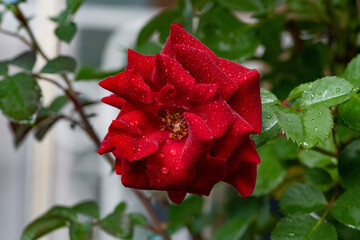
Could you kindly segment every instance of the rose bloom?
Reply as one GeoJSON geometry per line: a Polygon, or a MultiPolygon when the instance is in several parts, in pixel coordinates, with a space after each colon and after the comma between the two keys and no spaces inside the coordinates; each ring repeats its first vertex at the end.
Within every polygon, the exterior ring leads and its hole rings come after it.
{"type": "Polygon", "coordinates": [[[166,190],[170,199],[176,203],[181,203],[187,193],[202,195],[209,195],[214,185],[220,181],[230,184],[244,197],[252,194],[255,185],[257,165],[261,161],[249,135],[259,133],[261,129],[261,106],[258,70],[246,68],[234,62],[217,57],[212,51],[183,29],[182,25],[175,23],[171,26],[170,34],[162,51],[154,56],[141,54],[131,50],[128,51],[128,63],[125,71],[101,81],[100,86],[114,93],[102,99],[103,102],[121,109],[119,115],[112,122],[98,152],[100,154],[111,152],[116,158],[115,167],[116,173],[122,175],[121,180],[124,186],[138,189],[159,190],[166,190]]]}

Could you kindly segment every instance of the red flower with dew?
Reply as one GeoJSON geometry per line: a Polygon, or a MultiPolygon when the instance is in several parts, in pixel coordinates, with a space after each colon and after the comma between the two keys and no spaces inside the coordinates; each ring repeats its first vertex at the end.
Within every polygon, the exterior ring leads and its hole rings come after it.
{"type": "Polygon", "coordinates": [[[252,194],[255,185],[257,165],[261,161],[249,135],[259,133],[261,129],[261,106],[258,70],[246,68],[234,62],[217,57],[212,51],[183,29],[182,25],[175,23],[171,25],[170,34],[162,51],[154,56],[141,54],[131,50],[128,51],[128,63],[125,71],[101,81],[100,86],[114,93],[102,99],[103,102],[121,109],[119,115],[112,122],[98,152],[100,155],[111,151],[116,158],[115,168],[117,173],[122,175],[123,186],[140,189],[166,190],[171,200],[176,203],[180,203],[188,192],[200,195],[209,195],[211,190],[216,183],[223,181],[234,186],[243,197],[252,194]]]}

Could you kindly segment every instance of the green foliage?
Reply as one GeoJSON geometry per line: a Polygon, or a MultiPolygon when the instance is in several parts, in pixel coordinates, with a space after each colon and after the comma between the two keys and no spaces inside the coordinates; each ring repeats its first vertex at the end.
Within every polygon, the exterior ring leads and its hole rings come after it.
{"type": "Polygon", "coordinates": [[[360,203],[359,199],[360,195],[360,189],[358,184],[357,187],[355,187],[347,191],[340,196],[335,202],[332,208],[331,213],[337,220],[349,227],[354,228],[358,230],[360,230],[360,203]]]}
{"type": "Polygon", "coordinates": [[[25,73],[20,73],[13,76],[5,78],[4,80],[0,81],[0,108],[2,112],[14,121],[21,123],[25,123],[32,124],[35,120],[40,106],[41,95],[41,91],[37,83],[33,77],[25,73]]]}
{"type": "Polygon", "coordinates": [[[57,37],[61,40],[66,41],[64,42],[70,43],[74,36],[75,36],[77,29],[76,24],[73,22],[66,22],[64,23],[60,23],[58,27],[55,29],[55,33],[57,37]]]}
{"type": "Polygon", "coordinates": [[[339,106],[339,112],[340,116],[347,125],[352,128],[358,131],[360,131],[360,95],[356,93],[349,101],[344,103],[339,106]]]}
{"type": "Polygon", "coordinates": [[[303,239],[312,240],[326,239],[329,240],[337,240],[337,234],[335,229],[332,225],[328,223],[320,222],[312,217],[308,215],[294,215],[290,216],[281,219],[272,233],[271,240],[305,240],[303,239]]]}
{"type": "Polygon", "coordinates": [[[6,76],[8,73],[8,69],[7,62],[0,62],[0,76],[6,76]]]}
{"type": "Polygon", "coordinates": [[[286,214],[306,213],[310,213],[321,209],[325,207],[327,203],[325,197],[321,191],[317,188],[313,186],[305,184],[295,183],[286,190],[281,197],[280,202],[280,207],[282,212],[286,214]]]}
{"type": "Polygon", "coordinates": [[[64,74],[62,73],[65,73],[74,72],[76,68],[77,62],[76,64],[76,60],[71,57],[65,56],[60,56],[53,59],[48,61],[48,62],[43,68],[41,71],[41,73],[64,74]]]}
{"type": "Polygon", "coordinates": [[[339,159],[339,171],[341,179],[341,183],[344,188],[349,189],[360,186],[360,140],[355,140],[345,147],[339,159]]]}
{"type": "Polygon", "coordinates": [[[358,54],[355,58],[351,60],[349,64],[347,66],[343,75],[343,77],[355,86],[358,87],[360,87],[360,70],[359,72],[360,66],[360,54],[358,54]]]}
{"type": "Polygon", "coordinates": [[[326,106],[330,107],[341,103],[351,98],[358,89],[356,88],[345,80],[341,78],[335,77],[326,77],[321,79],[317,80],[309,85],[304,91],[300,100],[300,106],[307,108],[315,104],[319,104],[320,103],[326,106]]]}
{"type": "Polygon", "coordinates": [[[70,240],[86,240],[91,239],[91,222],[85,222],[82,224],[77,224],[71,223],[69,228],[70,240]]]}
{"type": "Polygon", "coordinates": [[[247,219],[236,218],[231,220],[226,223],[220,228],[219,228],[211,238],[211,240],[227,240],[240,239],[244,236],[246,231],[249,226],[250,221],[247,219]]]}
{"type": "Polygon", "coordinates": [[[73,211],[74,210],[78,213],[80,213],[89,216],[93,218],[98,219],[100,218],[100,212],[97,203],[93,201],[86,201],[88,202],[83,202],[78,204],[73,207],[73,211]]]}
{"type": "Polygon", "coordinates": [[[102,71],[93,67],[87,66],[83,66],[81,67],[80,67],[76,75],[75,80],[78,81],[95,80],[104,79],[110,76],[113,76],[120,72],[124,70],[123,68],[113,71],[108,72],[102,71]]]}
{"type": "Polygon", "coordinates": [[[20,67],[24,69],[25,70],[30,71],[32,70],[36,60],[36,53],[33,51],[28,51],[30,52],[25,52],[16,57],[12,60],[7,63],[12,64],[20,67]]]}
{"type": "Polygon", "coordinates": [[[259,41],[255,33],[255,29],[250,26],[239,21],[228,9],[219,7],[215,5],[208,12],[201,17],[196,34],[201,41],[211,49],[220,57],[231,59],[246,59],[252,57],[259,44],[259,41]]]}
{"type": "Polygon", "coordinates": [[[277,187],[281,183],[285,176],[286,170],[282,163],[279,160],[276,155],[275,150],[272,145],[272,142],[259,148],[258,149],[259,155],[261,159],[262,163],[258,167],[258,175],[254,192],[254,196],[264,195],[269,193],[277,187]]]}

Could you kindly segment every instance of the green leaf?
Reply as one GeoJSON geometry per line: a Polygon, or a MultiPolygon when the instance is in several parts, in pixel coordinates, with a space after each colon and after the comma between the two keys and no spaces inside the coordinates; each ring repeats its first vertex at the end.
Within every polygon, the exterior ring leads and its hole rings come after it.
{"type": "Polygon", "coordinates": [[[289,100],[290,100],[301,97],[304,91],[308,88],[311,83],[310,81],[309,83],[307,83],[301,84],[293,89],[289,94],[287,98],[289,100]]]}
{"type": "Polygon", "coordinates": [[[71,209],[74,209],[76,212],[98,219],[100,218],[100,212],[97,203],[93,201],[86,201],[88,202],[83,202],[76,205],[71,209]]]}
{"type": "Polygon", "coordinates": [[[73,14],[77,11],[83,2],[85,0],[66,0],[66,10],[72,13],[73,14]]]}
{"type": "Polygon", "coordinates": [[[9,64],[12,64],[20,67],[26,70],[30,71],[32,70],[36,60],[36,54],[34,51],[30,51],[21,54],[13,59],[14,60],[9,61],[9,64]]]}
{"type": "Polygon", "coordinates": [[[355,94],[349,101],[344,103],[339,106],[339,112],[340,116],[348,126],[358,131],[360,131],[360,94],[355,94]]]}
{"type": "Polygon", "coordinates": [[[200,20],[196,35],[199,39],[202,42],[212,50],[220,57],[237,60],[240,59],[246,59],[252,57],[260,42],[256,34],[255,28],[250,25],[245,24],[241,22],[232,14],[230,10],[215,5],[209,11],[200,18],[200,20]]]}
{"type": "Polygon", "coordinates": [[[275,146],[275,152],[277,157],[280,161],[284,161],[296,159],[298,154],[299,148],[299,146],[291,141],[289,141],[285,138],[281,137],[274,140],[273,143],[275,146]]]}
{"type": "Polygon", "coordinates": [[[318,240],[322,239],[331,240],[337,240],[337,234],[335,228],[331,224],[319,221],[315,219],[309,215],[292,215],[294,216],[289,216],[281,219],[272,233],[271,240],[318,240]]]}
{"type": "Polygon", "coordinates": [[[92,239],[91,236],[91,222],[86,222],[82,224],[76,224],[72,223],[69,228],[70,240],[87,240],[92,239]]]}
{"type": "Polygon", "coordinates": [[[81,66],[76,76],[75,80],[78,81],[91,80],[95,80],[104,79],[110,76],[113,76],[122,71],[124,71],[124,68],[123,68],[116,70],[107,72],[88,66],[81,66]]]}
{"type": "Polygon", "coordinates": [[[349,227],[354,228],[358,230],[360,230],[360,200],[359,202],[360,194],[360,185],[356,185],[358,186],[346,191],[335,201],[331,210],[331,214],[339,221],[349,227]]]}
{"type": "Polygon", "coordinates": [[[59,96],[57,97],[56,97],[47,109],[49,111],[57,113],[58,112],[68,103],[68,99],[67,96],[59,96]]]}
{"type": "Polygon", "coordinates": [[[7,62],[0,62],[0,76],[6,76],[8,73],[8,66],[7,62]]]}
{"type": "Polygon", "coordinates": [[[330,107],[339,104],[348,100],[352,97],[357,90],[354,86],[344,79],[337,77],[325,77],[317,80],[309,85],[307,89],[304,92],[300,100],[300,105],[304,108],[320,103],[326,106],[330,107]]]}
{"type": "Polygon", "coordinates": [[[146,217],[143,214],[139,213],[130,213],[129,216],[130,219],[134,224],[139,225],[145,226],[147,223],[148,222],[146,217]]]}
{"type": "Polygon", "coordinates": [[[107,216],[98,223],[99,227],[110,234],[118,238],[127,239],[131,239],[133,234],[132,222],[131,222],[129,218],[124,212],[126,206],[124,203],[120,203],[115,209],[115,211],[107,216]]]}
{"type": "Polygon", "coordinates": [[[283,180],[286,174],[286,170],[277,157],[275,151],[275,144],[269,143],[257,149],[262,162],[258,166],[257,174],[258,173],[255,189],[253,195],[258,196],[267,194],[276,188],[283,180]]]}
{"type": "Polygon", "coordinates": [[[10,123],[10,127],[12,132],[14,136],[14,144],[16,147],[20,146],[20,145],[23,141],[27,135],[31,130],[33,128],[31,125],[19,124],[11,121],[10,123]]]}
{"type": "Polygon", "coordinates": [[[38,141],[41,141],[45,136],[50,129],[54,126],[57,121],[61,119],[60,117],[56,116],[54,117],[49,117],[45,119],[38,124],[37,125],[36,129],[35,136],[38,141]]]}
{"type": "MultiPolygon", "coordinates": [[[[159,44],[154,42],[146,42],[141,45],[137,46],[136,47],[134,50],[140,53],[150,55],[154,55],[160,52],[161,52],[162,48],[163,48],[162,45],[159,44]]],[[[122,69],[121,71],[123,71],[122,69]]]]}
{"type": "Polygon", "coordinates": [[[6,115],[16,122],[25,123],[32,123],[36,120],[37,113],[40,107],[41,91],[37,83],[33,77],[24,73],[20,73],[13,76],[0,81],[0,108],[3,112],[6,115]]]}
{"type": "Polygon", "coordinates": [[[50,20],[56,23],[63,24],[61,23],[66,23],[69,16],[69,12],[65,10],[61,12],[60,13],[59,15],[55,17],[51,17],[50,20]]]}
{"type": "Polygon", "coordinates": [[[292,110],[288,108],[279,108],[278,115],[279,124],[284,132],[286,133],[287,138],[290,138],[305,148],[308,149],[312,147],[326,139],[330,135],[333,124],[332,116],[331,112],[329,108],[322,105],[314,105],[303,111],[299,112],[292,110]]]}
{"type": "Polygon", "coordinates": [[[339,159],[339,171],[341,178],[341,183],[344,188],[349,189],[359,186],[360,186],[360,140],[355,140],[348,145],[344,148],[341,155],[339,159]]]}
{"type": "Polygon", "coordinates": [[[192,5],[191,0],[183,0],[179,1],[179,8],[181,9],[181,13],[182,21],[184,27],[187,31],[191,33],[192,31],[193,26],[192,22],[193,18],[193,9],[192,5]]]}
{"type": "Polygon", "coordinates": [[[318,188],[323,192],[329,190],[333,185],[333,181],[331,175],[326,171],[320,168],[314,168],[310,169],[307,169],[305,173],[305,178],[307,183],[312,184],[318,188]]]}
{"type": "Polygon", "coordinates": [[[212,237],[211,240],[228,240],[241,239],[244,235],[250,224],[250,223],[249,219],[243,219],[235,218],[237,219],[230,220],[220,227],[215,233],[212,237]]]}
{"type": "Polygon", "coordinates": [[[273,138],[277,136],[280,130],[280,126],[278,124],[278,120],[272,108],[265,106],[262,110],[262,129],[260,134],[255,135],[251,135],[251,137],[255,143],[256,147],[259,147],[263,145],[273,138]]]}
{"type": "Polygon", "coordinates": [[[263,106],[266,105],[274,105],[278,103],[279,101],[275,95],[271,92],[263,88],[261,88],[260,91],[261,97],[261,101],[263,106]]]}
{"type": "Polygon", "coordinates": [[[146,24],[141,30],[137,38],[137,46],[140,46],[145,43],[151,38],[154,33],[159,32],[160,34],[160,39],[163,43],[169,34],[170,30],[170,25],[178,19],[181,18],[181,14],[179,10],[177,9],[168,9],[163,11],[157,15],[146,24]]]}
{"type": "Polygon", "coordinates": [[[190,197],[185,199],[181,204],[177,205],[171,205],[169,211],[169,228],[176,228],[180,226],[184,226],[185,225],[183,224],[190,223],[194,220],[194,217],[202,215],[203,198],[195,195],[193,195],[190,197]]]}
{"type": "Polygon", "coordinates": [[[77,217],[76,213],[73,209],[63,206],[56,206],[52,208],[48,211],[48,212],[44,214],[44,217],[61,218],[62,218],[70,222],[75,223],[77,222],[77,217]]]}
{"type": "Polygon", "coordinates": [[[317,188],[313,186],[305,184],[299,183],[295,183],[287,188],[280,198],[280,208],[282,212],[288,215],[298,213],[309,213],[314,212],[320,210],[326,206],[327,202],[322,192],[317,188]]]}
{"type": "Polygon", "coordinates": [[[355,86],[360,88],[360,54],[359,54],[354,58],[353,58],[347,66],[344,73],[343,77],[355,86]]]}
{"type": "Polygon", "coordinates": [[[62,23],[55,29],[55,33],[57,37],[61,40],[66,41],[64,42],[70,43],[74,36],[75,36],[77,29],[77,28],[76,24],[73,22],[65,22],[67,23],[62,23]]]}
{"type": "Polygon", "coordinates": [[[59,228],[67,226],[66,225],[66,221],[62,218],[42,217],[40,217],[27,226],[23,232],[21,238],[21,240],[30,240],[37,239],[59,228]]]}
{"type": "Polygon", "coordinates": [[[76,68],[76,60],[71,57],[65,56],[60,56],[56,58],[49,61],[48,62],[41,71],[41,73],[56,73],[61,74],[70,72],[74,72],[76,68]]]}

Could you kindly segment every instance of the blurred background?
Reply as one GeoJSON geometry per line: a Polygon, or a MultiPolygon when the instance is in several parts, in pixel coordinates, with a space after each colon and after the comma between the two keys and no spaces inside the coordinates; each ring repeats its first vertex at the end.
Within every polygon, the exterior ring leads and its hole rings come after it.
{"type": "MultiPolygon", "coordinates": [[[[83,200],[94,200],[98,202],[104,214],[109,213],[123,198],[132,199],[132,193],[123,189],[120,183],[120,177],[110,173],[110,169],[106,162],[94,153],[94,146],[79,129],[71,130],[67,122],[61,122],[55,126],[52,132],[40,143],[36,142],[33,136],[27,136],[26,140],[18,147],[14,147],[14,137],[11,132],[8,120],[0,113],[0,134],[1,138],[0,151],[0,239],[20,239],[21,232],[28,223],[55,204],[66,205],[71,205],[83,200]]],[[[111,70],[118,69],[126,64],[126,58],[127,48],[133,48],[136,41],[136,37],[142,26],[153,16],[165,7],[173,5],[177,1],[163,0],[87,0],[79,11],[75,19],[78,27],[78,33],[70,45],[62,44],[61,48],[62,54],[74,56],[80,63],[91,66],[111,70]]],[[[65,0],[31,0],[20,6],[28,16],[37,15],[31,22],[31,26],[48,54],[54,54],[54,47],[53,24],[49,21],[49,17],[55,17],[64,6],[65,0]]],[[[26,47],[23,43],[7,35],[0,34],[0,61],[11,58],[25,51],[26,47]]],[[[99,136],[104,137],[107,124],[117,115],[117,111],[106,105],[99,108],[93,107],[90,111],[98,114],[95,126],[99,136]]],[[[86,82],[75,86],[89,96],[93,96],[97,99],[108,94],[97,86],[97,82],[86,82]]],[[[17,28],[17,22],[10,14],[6,14],[1,25],[2,29],[12,30],[17,28]]],[[[55,96],[57,91],[45,85],[44,98],[45,102],[55,96]]],[[[49,239],[68,239],[68,232],[60,230],[49,239]]],[[[135,199],[129,202],[130,209],[142,208],[135,199]]],[[[114,239],[106,235],[98,236],[98,239],[114,239]]],[[[9,71],[16,71],[15,67],[9,71]]]]}

